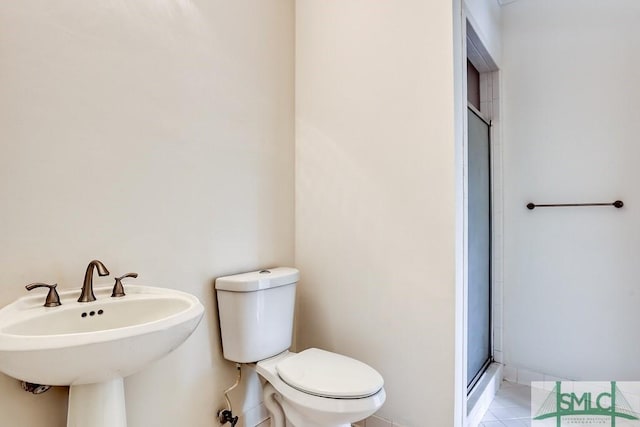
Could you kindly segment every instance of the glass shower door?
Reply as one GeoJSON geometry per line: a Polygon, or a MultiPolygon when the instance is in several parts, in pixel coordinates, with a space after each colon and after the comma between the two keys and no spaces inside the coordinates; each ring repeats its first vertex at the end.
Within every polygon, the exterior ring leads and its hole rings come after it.
{"type": "Polygon", "coordinates": [[[467,302],[467,386],[470,391],[492,360],[491,335],[491,210],[490,153],[490,124],[470,107],[468,113],[468,279],[467,302]]]}

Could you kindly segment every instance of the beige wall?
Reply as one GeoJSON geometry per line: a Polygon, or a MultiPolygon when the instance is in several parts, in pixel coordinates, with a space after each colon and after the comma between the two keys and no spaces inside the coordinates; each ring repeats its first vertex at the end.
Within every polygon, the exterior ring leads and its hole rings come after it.
{"type": "MultiPolygon", "coordinates": [[[[80,288],[86,264],[93,258],[101,259],[114,275],[136,270],[140,275],[138,283],[181,289],[199,296],[207,310],[197,332],[176,353],[126,381],[130,427],[212,426],[216,410],[222,405],[222,390],[234,381],[234,367],[221,359],[212,283],[215,276],[293,262],[293,1],[141,0],[137,1],[23,0],[0,3],[0,306],[26,293],[24,285],[33,281],[57,282],[61,289],[80,288]]],[[[0,375],[0,424],[15,427],[64,426],[66,390],[62,389],[37,397],[22,392],[17,381],[0,375]]],[[[97,284],[112,284],[111,278],[99,278],[97,284]]]]}
{"type": "Polygon", "coordinates": [[[298,310],[298,349],[316,346],[350,355],[371,364],[384,375],[388,399],[379,416],[406,426],[450,426],[454,424],[455,200],[456,196],[454,134],[453,15],[451,2],[344,0],[321,1],[299,0],[296,4],[296,264],[302,270],[298,310]]]}

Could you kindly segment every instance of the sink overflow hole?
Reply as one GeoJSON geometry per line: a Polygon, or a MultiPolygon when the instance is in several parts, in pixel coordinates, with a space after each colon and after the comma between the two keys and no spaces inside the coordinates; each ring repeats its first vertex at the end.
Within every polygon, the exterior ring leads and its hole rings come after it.
{"type": "MultiPolygon", "coordinates": [[[[83,312],[81,313],[81,317],[83,318],[87,317],[87,315],[91,316],[95,316],[96,314],[96,312],[95,311],[94,311],[87,312],[83,312]]],[[[97,311],[98,316],[99,315],[102,315],[104,312],[105,311],[101,309],[97,311]]]]}

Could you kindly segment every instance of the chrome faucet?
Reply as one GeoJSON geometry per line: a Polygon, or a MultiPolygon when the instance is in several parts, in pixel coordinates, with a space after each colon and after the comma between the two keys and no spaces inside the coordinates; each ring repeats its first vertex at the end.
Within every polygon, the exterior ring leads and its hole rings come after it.
{"type": "Polygon", "coordinates": [[[86,270],[84,281],[81,294],[77,302],[90,302],[96,300],[93,290],[93,274],[94,266],[97,270],[99,276],[105,276],[109,275],[109,271],[106,268],[103,263],[97,260],[92,260],[89,264],[86,270]]]}

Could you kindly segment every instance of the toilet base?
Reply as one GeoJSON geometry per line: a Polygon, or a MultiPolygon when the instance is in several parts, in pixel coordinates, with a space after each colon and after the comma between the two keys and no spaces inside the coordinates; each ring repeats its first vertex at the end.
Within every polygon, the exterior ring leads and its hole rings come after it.
{"type": "Polygon", "coordinates": [[[329,424],[325,423],[319,424],[307,419],[303,419],[297,411],[293,410],[271,384],[267,383],[264,386],[264,394],[263,392],[264,403],[271,418],[270,427],[352,427],[350,423],[329,424]]]}

